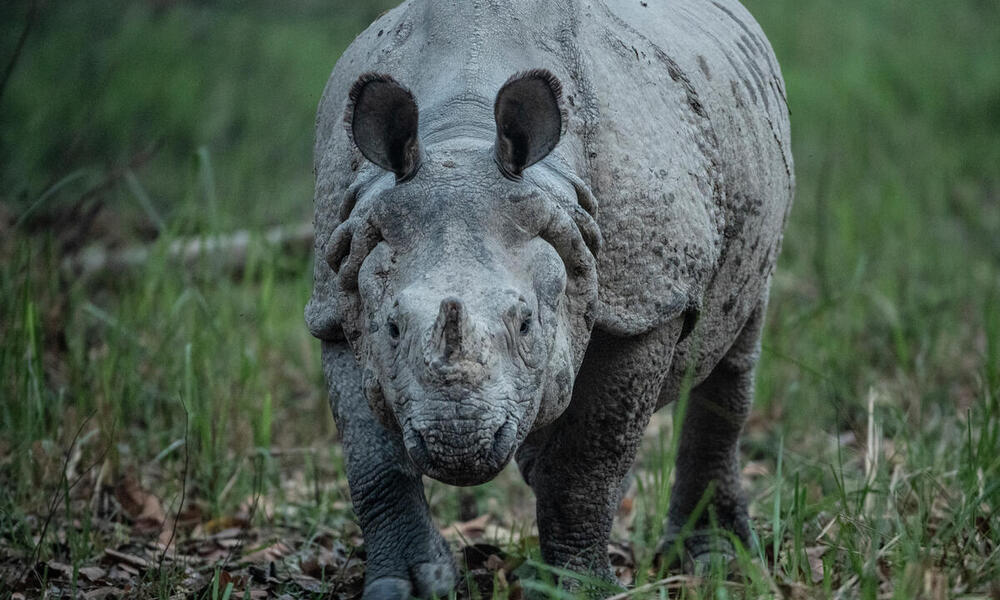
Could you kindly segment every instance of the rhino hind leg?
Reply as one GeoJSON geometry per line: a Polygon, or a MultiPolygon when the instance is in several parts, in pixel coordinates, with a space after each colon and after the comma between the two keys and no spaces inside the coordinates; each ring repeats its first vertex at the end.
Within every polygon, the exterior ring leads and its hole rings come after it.
{"type": "Polygon", "coordinates": [[[746,501],[741,487],[738,446],[739,437],[750,411],[754,385],[754,371],[759,355],[761,330],[766,302],[762,302],[748,320],[732,347],[704,381],[692,390],[684,417],[675,469],[676,479],[672,490],[666,530],[657,550],[658,556],[670,566],[700,573],[709,568],[727,569],[735,554],[731,540],[733,536],[748,548],[751,537],[746,501]]]}
{"type": "Polygon", "coordinates": [[[447,544],[433,524],[423,490],[421,477],[407,456],[400,436],[386,430],[375,418],[362,392],[360,369],[350,348],[344,343],[323,343],[323,364],[330,390],[331,407],[344,445],[346,469],[354,510],[361,527],[367,551],[364,600],[406,600],[413,596],[422,598],[447,597],[457,578],[457,572],[447,544]]]}

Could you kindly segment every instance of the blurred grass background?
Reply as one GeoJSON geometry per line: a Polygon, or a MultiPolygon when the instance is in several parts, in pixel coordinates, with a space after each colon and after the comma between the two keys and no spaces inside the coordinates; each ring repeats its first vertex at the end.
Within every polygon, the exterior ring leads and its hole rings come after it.
{"type": "MultiPolygon", "coordinates": [[[[394,2],[115,0],[102,3],[42,2],[0,100],[0,536],[8,553],[34,549],[42,507],[71,483],[63,453],[75,446],[75,473],[88,475],[82,496],[132,470],[166,497],[177,498],[187,455],[188,494],[214,515],[227,514],[262,485],[285,514],[314,527],[350,521],[315,343],[300,316],[311,285],[310,256],[255,242],[238,277],[210,256],[183,268],[168,259],[172,240],[310,221],[313,124],[320,93],[337,57],[358,32],[394,2]],[[83,281],[60,272],[62,258],[91,243],[116,248],[151,243],[153,256],[136,272],[83,281]],[[307,482],[308,497],[288,488],[289,479],[307,482]]],[[[744,442],[744,458],[757,467],[750,494],[773,576],[830,589],[843,585],[864,598],[890,592],[905,599],[942,576],[950,591],[982,591],[1000,576],[996,539],[1000,528],[1000,81],[1000,6],[994,0],[746,1],[768,35],[784,70],[791,110],[798,191],[772,295],[755,411],[744,442]],[[829,576],[813,582],[804,548],[830,539],[829,576]]],[[[652,440],[631,539],[648,559],[667,499],[670,436],[652,440]]],[[[522,512],[529,496],[509,478],[473,491],[480,511],[522,512]]],[[[0,67],[15,53],[32,3],[19,0],[0,4],[0,67]]],[[[450,492],[434,489],[432,505],[442,520],[458,519],[463,510],[450,492]]],[[[106,539],[85,529],[71,559],[85,562],[106,539]]]]}

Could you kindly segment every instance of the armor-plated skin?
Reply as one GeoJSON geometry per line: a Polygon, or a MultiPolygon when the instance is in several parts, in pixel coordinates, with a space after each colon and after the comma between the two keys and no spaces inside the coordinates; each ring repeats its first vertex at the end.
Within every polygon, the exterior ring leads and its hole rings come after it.
{"type": "Polygon", "coordinates": [[[455,580],[447,546],[431,523],[422,491],[421,473],[458,485],[488,480],[513,456],[535,493],[543,557],[548,563],[610,578],[606,546],[620,491],[651,413],[676,398],[685,373],[692,371],[694,386],[685,416],[665,540],[672,543],[707,490],[712,497],[683,546],[697,562],[727,547],[704,531],[711,521],[749,541],[746,507],[739,488],[737,442],[749,408],[767,294],[794,188],[786,95],[776,60],[759,26],[736,0],[551,0],[410,0],[377,20],[343,53],[327,85],[316,122],[316,284],[305,315],[310,331],[321,340],[333,411],[344,441],[352,498],[369,549],[365,598],[401,598],[445,593],[455,580]]]}

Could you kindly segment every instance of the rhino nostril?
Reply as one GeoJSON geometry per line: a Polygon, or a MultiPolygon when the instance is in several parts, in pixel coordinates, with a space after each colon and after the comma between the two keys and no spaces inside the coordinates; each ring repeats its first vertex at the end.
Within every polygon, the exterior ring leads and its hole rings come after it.
{"type": "Polygon", "coordinates": [[[526,335],[530,332],[531,326],[531,321],[530,317],[524,319],[521,324],[519,331],[522,336],[526,335]]]}
{"type": "Polygon", "coordinates": [[[504,431],[506,424],[497,429],[494,435],[493,445],[495,449],[500,443],[501,445],[504,434],[504,431]]]}
{"type": "Polygon", "coordinates": [[[495,459],[499,462],[505,463],[513,452],[517,433],[517,427],[515,422],[512,418],[508,418],[502,426],[497,429],[493,437],[493,442],[492,451],[495,459]]]}
{"type": "Polygon", "coordinates": [[[406,446],[407,452],[410,456],[418,465],[430,463],[431,459],[427,444],[422,434],[415,429],[411,429],[409,435],[406,436],[406,446]]]}
{"type": "Polygon", "coordinates": [[[390,337],[394,340],[398,340],[400,336],[400,331],[398,326],[393,319],[389,318],[386,323],[388,333],[390,337]]]}

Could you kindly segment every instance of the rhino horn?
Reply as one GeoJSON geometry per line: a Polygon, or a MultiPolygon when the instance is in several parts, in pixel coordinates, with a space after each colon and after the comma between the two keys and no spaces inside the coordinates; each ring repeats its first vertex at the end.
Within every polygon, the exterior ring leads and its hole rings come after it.
{"type": "Polygon", "coordinates": [[[453,297],[442,300],[431,338],[435,353],[447,363],[454,362],[461,353],[463,345],[466,316],[461,301],[453,297]]]}

